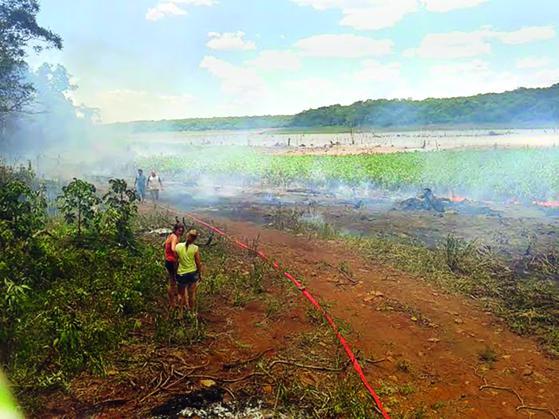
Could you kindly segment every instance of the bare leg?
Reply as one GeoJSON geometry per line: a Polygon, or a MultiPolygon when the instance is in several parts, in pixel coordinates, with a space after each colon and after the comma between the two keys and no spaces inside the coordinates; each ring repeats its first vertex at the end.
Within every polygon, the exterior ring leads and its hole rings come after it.
{"type": "Polygon", "coordinates": [[[173,309],[176,307],[177,293],[177,286],[176,281],[173,277],[169,279],[168,292],[168,299],[170,308],[173,309]]]}
{"type": "Polygon", "coordinates": [[[178,285],[178,299],[179,313],[181,317],[184,311],[185,306],[187,305],[186,296],[186,287],[182,285],[178,285]]]}
{"type": "Polygon", "coordinates": [[[195,313],[196,305],[196,295],[197,283],[193,283],[195,284],[189,284],[188,287],[188,305],[190,309],[193,314],[195,313]]]}

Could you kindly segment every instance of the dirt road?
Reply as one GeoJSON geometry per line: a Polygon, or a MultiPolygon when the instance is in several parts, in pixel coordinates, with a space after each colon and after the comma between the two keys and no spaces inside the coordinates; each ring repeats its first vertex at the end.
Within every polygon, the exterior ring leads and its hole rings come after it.
{"type": "Polygon", "coordinates": [[[422,407],[440,417],[504,418],[529,416],[540,417],[553,417],[559,410],[559,361],[547,358],[534,341],[511,333],[502,320],[483,310],[479,303],[460,296],[453,296],[431,286],[423,280],[371,262],[335,241],[321,241],[261,227],[251,223],[218,219],[217,223],[233,236],[251,240],[259,237],[260,246],[265,252],[305,278],[309,288],[330,306],[331,314],[351,327],[350,338],[362,358],[385,360],[378,363],[365,363],[366,375],[383,396],[385,404],[397,406],[399,410],[417,411],[422,407]],[[337,269],[341,263],[345,264],[357,284],[350,283],[337,269]]]}

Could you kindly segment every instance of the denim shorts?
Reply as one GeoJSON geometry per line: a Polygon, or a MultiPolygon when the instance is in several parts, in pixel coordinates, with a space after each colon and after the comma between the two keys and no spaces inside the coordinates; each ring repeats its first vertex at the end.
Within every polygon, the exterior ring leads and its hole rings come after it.
{"type": "Polygon", "coordinates": [[[185,286],[194,284],[199,280],[199,276],[197,271],[193,272],[192,272],[181,275],[177,274],[176,277],[177,283],[182,286],[185,286]]]}

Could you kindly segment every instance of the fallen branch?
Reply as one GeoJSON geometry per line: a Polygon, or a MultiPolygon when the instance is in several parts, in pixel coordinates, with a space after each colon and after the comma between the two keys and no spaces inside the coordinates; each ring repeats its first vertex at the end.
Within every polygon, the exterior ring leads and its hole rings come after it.
{"type": "Polygon", "coordinates": [[[340,273],[341,273],[343,277],[349,281],[354,284],[358,284],[358,281],[356,280],[352,277],[347,272],[342,269],[338,267],[336,267],[325,261],[323,261],[324,264],[329,267],[336,270],[340,273]]]}
{"type": "Polygon", "coordinates": [[[302,364],[290,361],[284,360],[275,360],[268,365],[268,369],[272,369],[276,365],[281,364],[293,366],[300,368],[307,369],[322,371],[333,372],[343,372],[345,368],[334,368],[319,366],[302,364]]]}
{"type": "Polygon", "coordinates": [[[381,359],[376,360],[372,359],[365,359],[365,363],[366,362],[370,364],[374,364],[373,365],[387,361],[389,360],[387,358],[383,358],[381,359]]]}
{"type": "Polygon", "coordinates": [[[516,390],[510,387],[505,387],[489,384],[485,376],[482,376],[477,373],[477,368],[474,368],[474,375],[483,380],[484,384],[479,387],[479,390],[482,391],[488,389],[490,389],[509,392],[514,395],[519,401],[520,405],[516,407],[516,411],[525,410],[529,410],[538,411],[550,414],[554,419],[559,419],[556,413],[551,409],[543,407],[534,406],[530,406],[525,404],[524,400],[516,390]]]}
{"type": "Polygon", "coordinates": [[[274,348],[269,348],[263,351],[262,351],[255,356],[249,359],[236,361],[237,362],[227,363],[223,364],[223,368],[228,369],[230,369],[237,366],[245,365],[260,359],[265,354],[274,350],[274,348]]]}
{"type": "Polygon", "coordinates": [[[258,372],[255,372],[248,374],[239,378],[233,379],[225,379],[213,376],[207,375],[189,375],[189,379],[190,378],[209,379],[217,382],[228,383],[234,383],[246,380],[254,376],[262,376],[265,374],[258,372]]]}

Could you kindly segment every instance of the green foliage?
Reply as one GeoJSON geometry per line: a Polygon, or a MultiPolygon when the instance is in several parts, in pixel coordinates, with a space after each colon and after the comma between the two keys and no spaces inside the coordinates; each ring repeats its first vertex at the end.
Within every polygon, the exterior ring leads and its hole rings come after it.
{"type": "MultiPolygon", "coordinates": [[[[127,333],[137,325],[135,317],[148,310],[152,311],[157,296],[163,294],[163,281],[157,281],[165,275],[160,262],[160,249],[138,241],[134,247],[123,246],[121,241],[106,240],[107,236],[92,228],[90,232],[88,246],[74,240],[67,225],[60,220],[47,218],[45,197],[29,169],[21,168],[17,170],[0,166],[0,303],[0,364],[8,373],[16,388],[26,388],[25,393],[18,393],[24,405],[35,391],[47,387],[64,385],[73,375],[84,370],[103,372],[109,361],[107,355],[127,338],[127,333]]],[[[99,203],[93,185],[76,179],[66,187],[60,200],[65,215],[64,221],[93,227],[94,215],[93,206],[99,203]]],[[[133,237],[130,225],[135,211],[134,199],[130,199],[125,183],[114,180],[105,199],[106,211],[98,211],[97,216],[104,216],[108,211],[116,219],[115,226],[124,230],[127,241],[133,237]]]]}
{"type": "Polygon", "coordinates": [[[108,233],[114,237],[120,245],[132,244],[133,240],[132,224],[131,223],[133,217],[137,212],[137,196],[134,190],[128,188],[126,182],[121,179],[109,179],[110,189],[103,197],[103,201],[106,208],[100,219],[100,226],[102,231],[108,233]]]}
{"type": "Polygon", "coordinates": [[[100,204],[100,200],[96,193],[96,188],[94,185],[79,179],[74,178],[72,182],[62,188],[62,193],[58,198],[59,207],[67,223],[76,225],[78,238],[81,238],[83,228],[87,228],[93,225],[95,217],[95,212],[96,206],[100,204]]]}
{"type": "Polygon", "coordinates": [[[474,150],[456,151],[408,152],[385,154],[334,156],[320,156],[306,155],[289,156],[260,154],[256,151],[238,147],[204,148],[191,147],[186,150],[184,155],[156,156],[140,160],[138,165],[148,167],[158,167],[166,173],[195,178],[205,176],[242,175],[247,182],[252,180],[276,186],[284,186],[295,183],[303,183],[313,187],[324,187],[372,185],[383,189],[396,190],[429,187],[439,194],[452,190],[457,193],[475,194],[478,199],[513,198],[530,202],[535,199],[545,200],[559,195],[559,149],[474,150]],[[193,154],[198,157],[194,160],[190,159],[193,154]]]}
{"type": "Polygon", "coordinates": [[[483,94],[467,97],[436,99],[431,98],[423,100],[397,99],[390,100],[386,99],[359,101],[347,106],[335,105],[307,110],[292,116],[269,116],[208,118],[156,121],[143,121],[113,125],[119,129],[140,132],[256,129],[271,128],[283,128],[282,132],[346,132],[361,127],[387,128],[402,127],[485,125],[517,126],[534,125],[557,125],[559,121],[559,83],[547,88],[521,88],[509,92],[494,94],[483,94]]]}
{"type": "Polygon", "coordinates": [[[32,232],[43,226],[45,218],[46,201],[42,189],[34,190],[32,182],[34,175],[30,168],[21,167],[16,170],[4,166],[0,166],[0,243],[4,244],[8,242],[13,236],[25,238],[29,238],[32,232]]]}
{"type": "Polygon", "coordinates": [[[295,115],[290,123],[291,127],[335,126],[356,127],[390,127],[471,124],[496,124],[511,125],[534,124],[557,124],[559,120],[559,83],[547,88],[528,89],[524,88],[498,94],[482,94],[474,96],[443,99],[408,100],[402,99],[389,100],[385,99],[360,101],[348,106],[335,105],[308,110],[295,115]]]}
{"type": "Polygon", "coordinates": [[[26,65],[24,59],[29,49],[30,43],[35,51],[40,51],[42,46],[62,48],[62,42],[60,37],[52,32],[40,26],[37,22],[36,18],[40,8],[38,0],[0,0],[0,124],[2,120],[2,114],[19,111],[28,103],[33,92],[33,87],[25,78],[26,65]]]}

